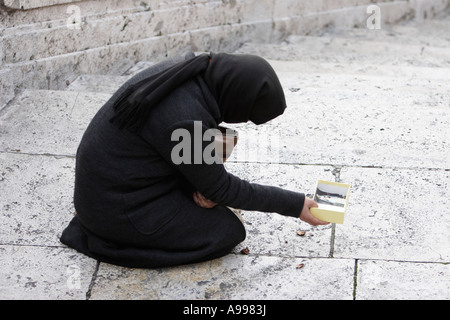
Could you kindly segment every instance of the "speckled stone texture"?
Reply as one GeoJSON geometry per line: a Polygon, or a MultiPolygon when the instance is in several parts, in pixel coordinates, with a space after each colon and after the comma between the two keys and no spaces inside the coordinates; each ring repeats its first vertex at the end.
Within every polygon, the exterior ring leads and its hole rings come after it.
{"type": "Polygon", "coordinates": [[[344,224],[312,227],[295,218],[288,218],[272,213],[242,212],[248,237],[227,256],[205,263],[152,270],[123,268],[95,261],[67,248],[58,241],[60,233],[72,217],[74,158],[79,141],[90,119],[121,83],[152,62],[142,62],[129,71],[104,80],[109,75],[85,75],[72,82],[67,90],[25,90],[0,112],[0,262],[0,299],[188,299],[211,300],[221,299],[356,300],[387,299],[450,299],[450,208],[450,165],[449,161],[450,121],[450,39],[447,33],[450,23],[448,15],[434,20],[409,21],[377,30],[332,28],[304,37],[291,37],[283,43],[269,45],[247,44],[236,52],[260,54],[268,59],[279,75],[287,97],[288,108],[282,117],[259,127],[250,124],[230,126],[240,131],[239,143],[226,165],[229,171],[249,181],[274,185],[312,195],[318,178],[352,184],[350,200],[344,224]],[[240,253],[246,246],[250,250],[247,255],[240,253]]]}

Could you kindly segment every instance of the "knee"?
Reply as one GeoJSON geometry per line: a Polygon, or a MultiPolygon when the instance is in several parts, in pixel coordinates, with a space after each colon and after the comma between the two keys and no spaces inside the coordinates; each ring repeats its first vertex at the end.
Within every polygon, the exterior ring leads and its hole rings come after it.
{"type": "Polygon", "coordinates": [[[221,227],[223,236],[221,240],[223,243],[227,243],[230,248],[231,249],[246,239],[246,230],[244,225],[244,221],[234,212],[229,208],[223,207],[225,216],[226,214],[226,223],[223,223],[221,227]]]}

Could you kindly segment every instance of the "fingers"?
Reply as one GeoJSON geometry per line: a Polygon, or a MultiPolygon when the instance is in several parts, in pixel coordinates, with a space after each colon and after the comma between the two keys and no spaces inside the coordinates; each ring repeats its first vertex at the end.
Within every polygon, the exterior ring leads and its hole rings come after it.
{"type": "Polygon", "coordinates": [[[310,214],[309,215],[305,214],[301,216],[300,219],[301,220],[313,226],[327,225],[330,223],[318,219],[310,214]]]}
{"type": "Polygon", "coordinates": [[[196,205],[201,207],[199,198],[196,191],[195,193],[194,191],[193,195],[193,199],[196,204],[196,205]]]}
{"type": "Polygon", "coordinates": [[[316,202],[312,199],[308,197],[305,197],[305,202],[304,206],[308,207],[306,208],[311,208],[313,207],[318,208],[318,203],[316,202]]]}
{"type": "Polygon", "coordinates": [[[311,199],[307,197],[305,200],[304,206],[299,219],[313,226],[326,225],[330,224],[329,223],[321,220],[313,216],[311,212],[310,211],[311,208],[317,208],[318,204],[314,201],[311,199]]]}
{"type": "Polygon", "coordinates": [[[327,222],[320,220],[313,216],[312,217],[309,223],[314,226],[324,225],[328,225],[330,223],[328,222],[327,222]]]}

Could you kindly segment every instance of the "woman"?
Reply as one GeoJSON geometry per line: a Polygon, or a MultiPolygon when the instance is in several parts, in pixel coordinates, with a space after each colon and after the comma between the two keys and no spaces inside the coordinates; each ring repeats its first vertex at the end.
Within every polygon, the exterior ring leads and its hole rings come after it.
{"type": "Polygon", "coordinates": [[[223,256],[245,239],[245,229],[241,221],[230,208],[277,213],[287,216],[297,217],[313,225],[326,224],[312,216],[309,209],[317,204],[303,194],[272,187],[249,183],[229,174],[220,161],[207,161],[198,155],[211,145],[211,140],[196,138],[222,123],[239,123],[251,121],[258,125],[275,118],[284,112],[286,105],[283,91],[275,72],[265,60],[256,56],[219,53],[197,56],[190,54],[184,58],[170,59],[145,70],[125,83],[99,111],[88,126],[77,151],[74,202],[76,214],[61,236],[62,242],[95,259],[120,266],[153,268],[198,262],[223,256]],[[181,142],[174,137],[174,132],[181,131],[193,136],[192,150],[181,150],[183,160],[192,156],[192,161],[174,161],[174,150],[181,142]]]}

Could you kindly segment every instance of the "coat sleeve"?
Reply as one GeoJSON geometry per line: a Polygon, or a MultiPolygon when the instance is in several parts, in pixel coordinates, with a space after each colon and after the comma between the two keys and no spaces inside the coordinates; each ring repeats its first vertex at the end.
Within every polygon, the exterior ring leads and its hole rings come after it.
{"type": "Polygon", "coordinates": [[[216,161],[211,161],[212,149],[212,141],[204,138],[208,129],[201,122],[189,121],[183,121],[153,133],[150,142],[164,159],[168,162],[190,182],[193,186],[207,198],[221,205],[245,210],[278,213],[286,216],[299,217],[303,207],[305,197],[304,193],[299,193],[271,186],[266,186],[245,181],[227,172],[223,164],[216,161]]]}

